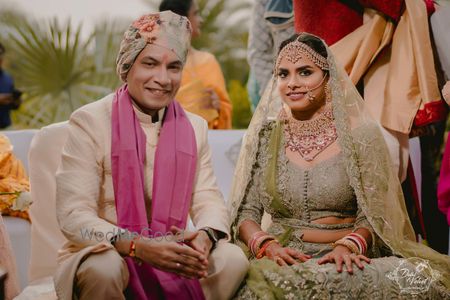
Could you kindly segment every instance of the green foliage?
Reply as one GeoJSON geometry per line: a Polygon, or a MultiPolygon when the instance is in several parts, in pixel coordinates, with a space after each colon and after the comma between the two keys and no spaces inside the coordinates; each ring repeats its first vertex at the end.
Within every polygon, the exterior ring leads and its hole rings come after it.
{"type": "Polygon", "coordinates": [[[69,20],[64,24],[60,24],[55,20],[43,25],[39,23],[23,19],[20,23],[14,22],[15,18],[1,18],[8,29],[7,43],[9,52],[14,53],[14,61],[11,65],[10,71],[14,77],[17,88],[23,91],[23,103],[19,110],[13,114],[13,122],[16,128],[38,128],[56,122],[67,120],[74,110],[111,92],[119,85],[119,80],[115,72],[115,58],[120,40],[113,26],[103,25],[86,39],[81,39],[81,26],[74,29],[69,20]]]}
{"type": "Polygon", "coordinates": [[[249,102],[248,97],[247,91],[245,87],[240,81],[236,80],[231,80],[228,86],[229,94],[232,101],[233,108],[233,112],[232,123],[234,129],[246,129],[250,122],[252,115],[249,102]]]}

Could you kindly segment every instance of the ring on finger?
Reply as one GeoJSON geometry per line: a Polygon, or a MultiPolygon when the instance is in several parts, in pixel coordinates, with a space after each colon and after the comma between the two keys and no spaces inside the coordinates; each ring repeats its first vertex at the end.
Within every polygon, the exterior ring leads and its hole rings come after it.
{"type": "Polygon", "coordinates": [[[181,268],[181,264],[180,263],[176,263],[176,268],[179,269],[181,268]]]}

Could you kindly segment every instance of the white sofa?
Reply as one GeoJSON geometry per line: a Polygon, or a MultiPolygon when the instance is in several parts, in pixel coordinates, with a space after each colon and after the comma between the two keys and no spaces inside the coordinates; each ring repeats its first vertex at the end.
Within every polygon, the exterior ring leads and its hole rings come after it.
{"type": "MultiPolygon", "coordinates": [[[[9,217],[5,218],[6,227],[10,235],[18,266],[21,287],[25,289],[17,299],[37,299],[41,294],[52,295],[52,276],[56,267],[57,251],[65,240],[58,227],[55,214],[55,185],[54,174],[59,164],[61,150],[66,138],[67,124],[64,122],[50,125],[39,130],[7,131],[2,132],[9,137],[14,147],[14,154],[23,161],[25,166],[29,171],[33,203],[30,210],[30,214],[33,222],[31,226],[27,221],[9,217]]],[[[232,130],[222,131],[209,131],[209,140],[212,150],[212,159],[219,186],[227,200],[230,191],[234,168],[239,152],[244,130],[232,130]]]]}

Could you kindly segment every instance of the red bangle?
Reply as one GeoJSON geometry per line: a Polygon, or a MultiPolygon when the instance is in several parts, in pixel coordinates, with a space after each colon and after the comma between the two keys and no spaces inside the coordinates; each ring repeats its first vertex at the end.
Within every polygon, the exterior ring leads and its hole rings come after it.
{"type": "Polygon", "coordinates": [[[253,251],[252,253],[255,255],[258,253],[261,247],[266,241],[275,239],[275,237],[267,234],[260,237],[255,241],[253,251]]]}
{"type": "Polygon", "coordinates": [[[136,237],[132,239],[130,243],[130,247],[128,255],[129,257],[136,258],[136,245],[135,241],[139,239],[140,238],[136,237]]]}
{"type": "Polygon", "coordinates": [[[273,239],[265,243],[264,244],[260,249],[257,254],[256,257],[258,259],[260,259],[265,256],[265,252],[270,244],[275,243],[280,243],[275,239],[273,239]]]}
{"type": "Polygon", "coordinates": [[[355,236],[348,235],[344,237],[345,239],[350,241],[357,246],[360,254],[364,254],[363,252],[363,248],[362,244],[359,239],[354,237],[355,236]]]}

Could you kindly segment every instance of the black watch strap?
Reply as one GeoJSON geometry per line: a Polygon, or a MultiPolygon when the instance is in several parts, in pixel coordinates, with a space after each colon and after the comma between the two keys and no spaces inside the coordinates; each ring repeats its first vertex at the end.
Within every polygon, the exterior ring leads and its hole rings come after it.
{"type": "Polygon", "coordinates": [[[207,237],[211,240],[212,244],[211,250],[215,249],[216,246],[219,239],[218,235],[214,229],[207,227],[203,227],[205,228],[198,229],[203,231],[209,236],[207,237]]]}

